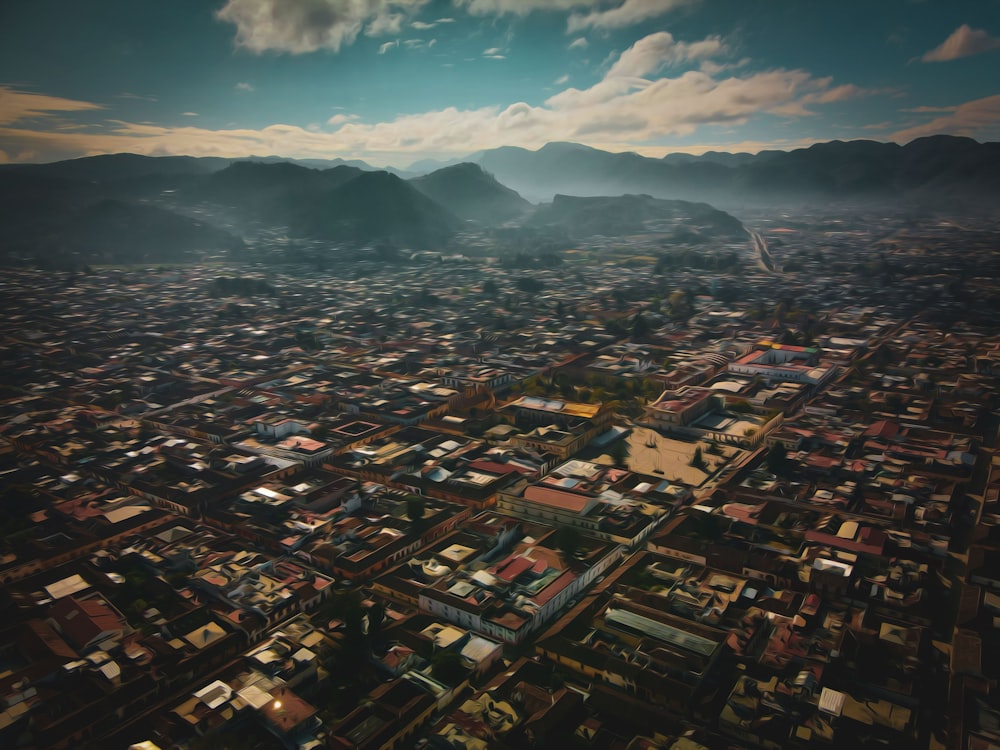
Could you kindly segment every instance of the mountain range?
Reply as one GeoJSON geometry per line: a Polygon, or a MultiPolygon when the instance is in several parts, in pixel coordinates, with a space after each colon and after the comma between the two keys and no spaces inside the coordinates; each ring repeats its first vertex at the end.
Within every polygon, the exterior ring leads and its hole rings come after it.
{"type": "Polygon", "coordinates": [[[904,145],[867,141],[829,142],[787,152],[767,150],[754,155],[711,152],[698,156],[672,153],[658,160],[633,153],[611,153],[576,144],[550,143],[535,152],[508,146],[476,154],[473,160],[507,186],[534,200],[549,200],[556,194],[591,196],[646,194],[660,198],[708,201],[720,206],[825,204],[831,201],[952,199],[994,201],[1000,190],[1000,143],[979,143],[971,139],[951,136],[931,136],[904,145]]]}
{"type": "Polygon", "coordinates": [[[979,143],[966,137],[932,136],[901,145],[868,141],[830,142],[788,152],[673,154],[658,159],[631,153],[611,153],[573,143],[551,143],[535,151],[510,146],[477,153],[423,175],[406,178],[417,169],[440,165],[429,161],[412,165],[410,172],[375,170],[365,163],[340,160],[284,160],[274,156],[241,161],[214,157],[103,155],[47,164],[0,164],[0,258],[8,262],[43,256],[56,262],[95,258],[167,260],[241,247],[240,238],[211,224],[218,208],[230,227],[261,223],[285,227],[292,235],[334,242],[383,243],[418,249],[436,249],[465,226],[514,226],[558,228],[564,236],[621,235],[670,226],[677,237],[692,241],[705,236],[733,236],[743,230],[737,219],[704,203],[731,209],[749,206],[793,206],[876,202],[993,208],[1000,193],[1000,143],[979,143]],[[546,205],[534,207],[523,196],[546,205]]]}

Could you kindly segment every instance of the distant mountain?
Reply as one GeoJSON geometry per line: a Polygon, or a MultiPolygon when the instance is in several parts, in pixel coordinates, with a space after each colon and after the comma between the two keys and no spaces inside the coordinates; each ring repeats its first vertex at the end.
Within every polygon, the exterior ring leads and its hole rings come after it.
{"type": "Polygon", "coordinates": [[[754,155],[709,153],[697,157],[675,154],[657,160],[632,153],[610,153],[575,144],[551,143],[536,151],[507,147],[485,151],[476,161],[502,183],[532,199],[548,200],[555,194],[593,195],[646,194],[656,197],[704,200],[719,205],[798,205],[811,202],[871,200],[930,199],[995,201],[1000,194],[1000,144],[947,136],[921,138],[906,145],[868,141],[830,142],[788,152],[770,151],[754,155]]]}
{"type": "MultiPolygon", "coordinates": [[[[745,152],[728,153],[728,152],[709,151],[699,155],[683,153],[670,153],[661,158],[664,163],[671,164],[712,163],[726,166],[736,166],[754,161],[758,155],[745,152]]],[[[775,152],[760,152],[766,154],[775,152]]]]}
{"type": "Polygon", "coordinates": [[[339,158],[328,159],[310,158],[298,159],[275,156],[251,156],[238,159],[243,161],[270,164],[277,163],[288,163],[319,170],[328,170],[340,166],[349,166],[364,171],[388,171],[405,179],[415,176],[421,173],[407,170],[401,170],[391,166],[380,168],[358,159],[347,160],[339,158]]]}
{"type": "Polygon", "coordinates": [[[288,228],[298,236],[362,243],[377,241],[418,248],[438,248],[468,220],[498,225],[524,217],[529,227],[556,227],[575,236],[646,231],[658,223],[691,243],[709,236],[736,236],[740,231],[722,214],[699,213],[695,222],[656,200],[695,201],[724,207],[767,206],[785,207],[909,201],[930,208],[992,209],[1000,198],[1000,143],[980,143],[968,138],[932,136],[901,145],[870,141],[830,142],[788,152],[673,154],[657,160],[632,153],[611,153],[573,143],[551,143],[535,151],[510,146],[474,154],[473,163],[455,163],[409,182],[387,171],[367,171],[338,159],[308,161],[310,167],[268,157],[254,160],[112,154],[37,165],[0,165],[0,260],[50,255],[56,262],[75,263],[84,256],[114,257],[117,262],[189,255],[207,247],[233,247],[233,238],[171,211],[186,211],[197,205],[204,220],[233,221],[233,215],[288,228]],[[532,213],[523,197],[553,204],[532,213]],[[212,213],[211,205],[225,207],[225,212],[212,213]],[[600,198],[598,202],[580,203],[586,197],[600,198]],[[172,250],[169,239],[176,232],[177,242],[172,250]]]}
{"type": "Polygon", "coordinates": [[[104,183],[147,177],[154,175],[166,176],[207,174],[230,165],[232,160],[212,157],[169,156],[155,157],[126,153],[86,157],[43,164],[14,164],[0,165],[0,170],[12,172],[27,172],[70,180],[104,183]]]}
{"type": "Polygon", "coordinates": [[[464,162],[477,163],[482,156],[484,152],[481,151],[467,156],[444,160],[429,158],[419,160],[410,164],[406,171],[416,176],[422,175],[426,175],[443,168],[456,165],[464,162]]]}
{"type": "Polygon", "coordinates": [[[747,233],[741,222],[734,217],[707,204],[676,200],[655,199],[647,195],[628,195],[616,197],[581,197],[556,195],[552,203],[540,206],[526,224],[532,226],[558,228],[572,238],[584,238],[597,235],[618,236],[649,232],[662,232],[687,242],[697,243],[712,238],[745,239],[747,233]]]}
{"type": "Polygon", "coordinates": [[[473,220],[486,224],[500,224],[523,215],[532,208],[531,204],[515,192],[499,183],[478,165],[466,162],[440,169],[428,175],[410,180],[410,184],[425,195],[446,208],[460,218],[473,220]]]}
{"type": "Polygon", "coordinates": [[[461,220],[452,213],[397,176],[384,171],[362,173],[334,188],[319,194],[304,202],[293,215],[290,224],[295,233],[331,240],[367,242],[378,240],[388,241],[418,249],[437,249],[461,227],[461,220]]]}
{"type": "Polygon", "coordinates": [[[50,205],[47,220],[7,229],[4,238],[4,250],[8,260],[20,257],[56,267],[78,267],[84,264],[109,263],[180,262],[198,260],[206,254],[221,254],[243,248],[243,242],[231,234],[202,222],[153,206],[107,199],[86,206],[64,205],[50,205]]]}
{"type": "Polygon", "coordinates": [[[189,186],[182,197],[190,201],[202,201],[235,208],[254,218],[288,224],[291,216],[301,209],[302,203],[312,201],[316,195],[339,186],[363,173],[361,169],[343,164],[330,169],[318,170],[287,162],[272,162],[240,161],[232,164],[189,186]]]}

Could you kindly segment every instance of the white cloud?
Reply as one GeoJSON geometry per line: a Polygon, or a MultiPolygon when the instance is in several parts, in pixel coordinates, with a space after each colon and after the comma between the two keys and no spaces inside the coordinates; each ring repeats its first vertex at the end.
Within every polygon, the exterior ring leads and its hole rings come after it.
{"type": "Polygon", "coordinates": [[[255,90],[254,86],[248,82],[237,82],[234,87],[236,91],[243,93],[249,93],[255,90]]]}
{"type": "Polygon", "coordinates": [[[190,111],[185,111],[187,112],[182,112],[181,115],[187,117],[195,117],[199,116],[198,113],[190,111]]]}
{"type": "Polygon", "coordinates": [[[957,108],[957,106],[931,106],[923,105],[918,107],[901,109],[901,111],[911,113],[927,113],[954,112],[957,108]]]}
{"type": "Polygon", "coordinates": [[[563,85],[569,81],[570,77],[568,74],[564,74],[555,80],[554,83],[556,85],[563,85]]]}
{"type": "Polygon", "coordinates": [[[335,127],[340,126],[349,122],[357,121],[358,116],[353,114],[347,114],[339,113],[332,116],[327,120],[327,124],[335,127]]]}
{"type": "Polygon", "coordinates": [[[129,92],[124,92],[115,95],[116,98],[145,101],[150,102],[156,102],[159,100],[154,96],[137,94],[129,92]]]}
{"type": "MultiPolygon", "coordinates": [[[[955,108],[953,112],[933,119],[926,123],[901,130],[892,134],[891,139],[900,142],[907,142],[916,138],[943,133],[962,136],[991,138],[1000,137],[1000,94],[963,103],[955,108]]],[[[924,108],[923,111],[934,111],[934,108],[924,108]]]]}
{"type": "Polygon", "coordinates": [[[382,13],[375,16],[365,29],[366,36],[374,37],[399,34],[405,17],[402,13],[382,13]]]}
{"type": "Polygon", "coordinates": [[[497,47],[490,47],[492,48],[485,49],[482,54],[485,56],[492,56],[501,53],[501,48],[497,47]]]}
{"type": "Polygon", "coordinates": [[[465,8],[470,14],[483,16],[492,15],[510,15],[525,16],[537,11],[566,11],[586,7],[597,7],[603,0],[453,0],[454,6],[465,8]]]}
{"type": "Polygon", "coordinates": [[[551,141],[581,141],[602,149],[641,150],[670,136],[688,136],[705,126],[736,125],[762,114],[796,117],[811,116],[826,103],[866,93],[849,85],[836,86],[830,78],[816,78],[801,70],[774,70],[752,73],[713,75],[699,69],[657,78],[666,62],[705,55],[724,46],[717,39],[683,44],[663,32],[644,38],[613,60],[604,78],[586,89],[566,88],[537,106],[523,102],[472,109],[450,108],[404,115],[382,122],[363,122],[348,113],[335,114],[320,133],[289,124],[276,124],[260,129],[173,127],[117,122],[107,132],[41,132],[14,129],[0,130],[0,147],[9,154],[34,151],[61,155],[126,151],[148,154],[182,154],[232,156],[275,154],[291,157],[353,157],[380,163],[430,156],[454,156],[504,145],[537,148],[551,141]]]}
{"type": "Polygon", "coordinates": [[[569,17],[567,25],[567,32],[572,33],[588,28],[613,29],[631,26],[662,15],[674,10],[679,7],[690,3],[694,0],[626,0],[617,7],[606,10],[595,9],[585,14],[575,13],[569,17]]]}
{"type": "MultiPolygon", "coordinates": [[[[844,101],[872,95],[891,95],[898,92],[894,88],[875,88],[867,89],[851,84],[845,84],[821,90],[803,97],[803,102],[810,103],[830,103],[844,101]]],[[[820,79],[825,86],[833,82],[831,78],[820,79]]]]}
{"type": "Polygon", "coordinates": [[[583,37],[579,37],[572,42],[568,45],[568,49],[585,49],[590,45],[587,39],[583,37]]]}
{"type": "Polygon", "coordinates": [[[391,49],[398,47],[399,43],[398,39],[381,44],[378,49],[378,54],[383,55],[391,49]]]}
{"type": "Polygon", "coordinates": [[[446,17],[437,19],[431,22],[418,21],[414,21],[410,24],[412,28],[419,30],[426,30],[431,29],[439,25],[444,24],[453,23],[455,19],[446,17]]]}
{"type": "Polygon", "coordinates": [[[42,117],[48,117],[61,113],[88,111],[104,109],[102,105],[90,102],[68,99],[14,89],[9,87],[0,86],[0,124],[12,124],[24,119],[42,117]]]}
{"type": "Polygon", "coordinates": [[[727,51],[725,45],[719,37],[713,36],[700,41],[690,43],[677,41],[669,32],[660,31],[649,35],[639,40],[621,55],[611,68],[607,77],[638,77],[656,73],[668,65],[694,60],[709,58],[723,54],[727,51]]]}
{"type": "Polygon", "coordinates": [[[942,44],[926,53],[919,59],[925,62],[940,62],[953,60],[983,53],[1000,48],[1000,38],[991,37],[987,31],[971,28],[968,24],[963,24],[954,31],[942,44]]]}
{"type": "Polygon", "coordinates": [[[363,29],[369,37],[398,32],[403,22],[422,8],[429,0],[229,0],[216,14],[217,19],[236,25],[236,44],[257,53],[273,50],[297,54],[326,49],[337,52],[342,46],[352,44],[363,29]]]}

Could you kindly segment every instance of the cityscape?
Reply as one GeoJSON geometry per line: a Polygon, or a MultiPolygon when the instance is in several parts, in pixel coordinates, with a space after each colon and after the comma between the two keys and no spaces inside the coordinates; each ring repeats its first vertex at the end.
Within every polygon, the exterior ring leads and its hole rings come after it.
{"type": "MultiPolygon", "coordinates": [[[[644,115],[663,122],[607,137],[601,107],[573,134],[548,122],[543,141],[515,130],[464,136],[462,120],[429,137],[415,115],[332,115],[326,131],[281,132],[271,142],[226,125],[124,135],[127,125],[59,120],[114,107],[83,89],[101,56],[83,62],[77,91],[56,86],[68,73],[29,59],[38,76],[0,84],[0,607],[0,747],[24,749],[233,750],[576,748],[647,750],[858,748],[986,750],[1000,746],[1000,119],[995,79],[980,72],[1000,47],[999,6],[915,4],[898,68],[969,64],[958,94],[992,102],[975,110],[904,107],[902,117],[934,115],[924,126],[902,120],[844,138],[782,139],[747,146],[762,118],[837,118],[803,110],[854,98],[853,83],[816,78],[795,97],[682,127],[653,100],[644,115]],[[379,140],[408,117],[415,144],[379,140]],[[750,129],[720,143],[722,123],[750,129]]],[[[630,0],[377,2],[230,0],[209,11],[167,11],[143,43],[167,37],[167,18],[191,25],[192,60],[212,34],[233,36],[231,57],[261,75],[235,92],[243,100],[266,88],[263,70],[315,61],[369,53],[372,68],[353,68],[373,85],[391,56],[422,55],[476,38],[490,66],[517,57],[521,37],[558,39],[564,55],[616,44],[590,88],[565,88],[525,117],[564,112],[562,97],[603,97],[619,71],[635,96],[695,74],[745,82],[764,74],[735,56],[755,54],[750,31],[695,37],[704,3],[630,0]]],[[[910,97],[917,84],[901,78],[863,96],[910,97]]],[[[14,30],[41,10],[9,11],[14,30]]]]}

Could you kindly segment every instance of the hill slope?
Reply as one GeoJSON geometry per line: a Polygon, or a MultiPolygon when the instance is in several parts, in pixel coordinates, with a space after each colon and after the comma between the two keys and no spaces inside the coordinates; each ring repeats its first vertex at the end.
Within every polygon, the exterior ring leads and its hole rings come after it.
{"type": "Polygon", "coordinates": [[[243,248],[243,242],[231,234],[202,222],[157,207],[105,198],[90,205],[50,204],[48,220],[23,224],[15,230],[9,227],[4,233],[5,260],[26,259],[54,267],[78,267],[83,264],[102,263],[188,262],[198,260],[206,254],[219,254],[243,248]]]}
{"type": "Polygon", "coordinates": [[[617,236],[653,231],[669,233],[691,242],[712,238],[744,239],[747,233],[741,222],[732,216],[707,204],[676,200],[655,199],[647,195],[628,195],[617,197],[581,197],[556,195],[552,203],[539,208],[527,224],[561,229],[571,238],[583,238],[596,235],[617,236]]]}
{"type": "Polygon", "coordinates": [[[303,204],[293,216],[291,222],[292,230],[304,235],[333,240],[365,242],[383,240],[421,249],[436,249],[461,227],[461,222],[456,216],[400,178],[388,172],[379,171],[363,173],[303,204]]]}
{"type": "Polygon", "coordinates": [[[473,220],[486,224],[499,224],[525,214],[532,205],[515,192],[501,184],[476,164],[466,162],[440,169],[430,174],[410,180],[411,184],[422,193],[446,208],[460,218],[473,220]]]}
{"type": "Polygon", "coordinates": [[[476,161],[505,185],[531,197],[547,200],[554,194],[592,195],[647,194],[655,197],[705,200],[717,204],[795,205],[810,202],[873,200],[896,201],[903,198],[989,201],[1000,197],[1000,143],[978,143],[970,139],[947,136],[920,138],[906,145],[868,141],[830,142],[788,152],[767,151],[753,155],[708,153],[702,156],[670,155],[659,160],[632,153],[610,153],[575,144],[551,143],[536,151],[506,147],[483,152],[476,161]]]}

